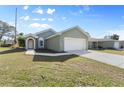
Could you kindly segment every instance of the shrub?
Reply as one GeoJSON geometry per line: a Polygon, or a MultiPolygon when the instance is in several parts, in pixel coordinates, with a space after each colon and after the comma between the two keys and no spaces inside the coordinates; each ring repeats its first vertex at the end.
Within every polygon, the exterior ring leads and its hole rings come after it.
{"type": "Polygon", "coordinates": [[[25,47],[25,39],[20,37],[19,39],[18,37],[18,43],[20,47],[25,47]]]}
{"type": "Polygon", "coordinates": [[[120,48],[123,49],[124,47],[124,46],[121,45],[120,48]]]}
{"type": "Polygon", "coordinates": [[[102,46],[98,46],[99,49],[103,49],[103,47],[102,46]]]}

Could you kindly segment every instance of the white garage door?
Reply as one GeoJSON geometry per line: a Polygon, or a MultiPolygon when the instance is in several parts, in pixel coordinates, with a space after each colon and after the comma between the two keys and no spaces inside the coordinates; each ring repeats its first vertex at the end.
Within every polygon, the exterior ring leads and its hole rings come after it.
{"type": "Polygon", "coordinates": [[[66,38],[68,37],[64,38],[64,51],[78,50],[85,50],[86,48],[86,40],[81,38],[66,38]]]}
{"type": "Polygon", "coordinates": [[[119,42],[114,42],[114,47],[115,49],[119,49],[119,45],[120,47],[119,42]]]}

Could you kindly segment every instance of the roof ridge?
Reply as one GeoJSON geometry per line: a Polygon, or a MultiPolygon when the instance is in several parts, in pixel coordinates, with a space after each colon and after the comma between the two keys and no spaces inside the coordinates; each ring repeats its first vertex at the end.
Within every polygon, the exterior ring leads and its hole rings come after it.
{"type": "Polygon", "coordinates": [[[45,29],[35,33],[33,34],[36,35],[40,33],[46,32],[50,30],[56,33],[56,31],[54,29],[50,28],[46,29],[45,29]]]}

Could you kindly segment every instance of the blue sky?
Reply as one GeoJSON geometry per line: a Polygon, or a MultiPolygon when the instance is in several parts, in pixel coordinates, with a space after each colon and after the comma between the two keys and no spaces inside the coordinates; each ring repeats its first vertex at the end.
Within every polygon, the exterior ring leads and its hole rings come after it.
{"type": "Polygon", "coordinates": [[[85,31],[89,32],[92,37],[102,38],[103,37],[106,35],[110,35],[114,33],[115,33],[120,35],[120,39],[124,39],[124,6],[100,6],[96,5],[86,6],[77,6],[66,5],[68,6],[62,5],[64,6],[60,5],[54,6],[55,5],[43,6],[45,5],[37,6],[39,5],[31,6],[20,6],[22,5],[16,6],[3,6],[1,4],[0,9],[0,20],[1,20],[5,21],[12,25],[14,25],[14,16],[15,8],[17,7],[18,9],[18,23],[17,30],[26,34],[30,33],[34,33],[40,31],[44,29],[51,28],[58,32],[63,30],[77,25],[84,29],[85,31]]]}

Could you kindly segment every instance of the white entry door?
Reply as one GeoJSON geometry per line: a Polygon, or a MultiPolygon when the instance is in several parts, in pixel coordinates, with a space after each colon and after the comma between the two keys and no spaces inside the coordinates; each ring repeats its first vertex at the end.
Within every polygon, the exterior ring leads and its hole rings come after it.
{"type": "Polygon", "coordinates": [[[34,41],[31,39],[29,39],[28,43],[28,47],[29,49],[33,49],[34,47],[34,41]]]}
{"type": "Polygon", "coordinates": [[[114,47],[115,49],[119,49],[119,45],[120,47],[119,42],[114,42],[114,47]]]}
{"type": "Polygon", "coordinates": [[[68,37],[64,38],[64,51],[78,50],[86,50],[86,40],[81,38],[73,38],[68,37]]]}

